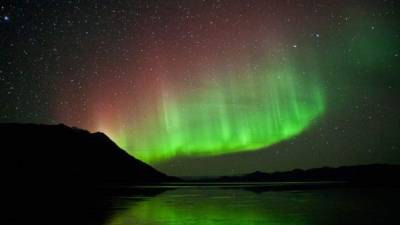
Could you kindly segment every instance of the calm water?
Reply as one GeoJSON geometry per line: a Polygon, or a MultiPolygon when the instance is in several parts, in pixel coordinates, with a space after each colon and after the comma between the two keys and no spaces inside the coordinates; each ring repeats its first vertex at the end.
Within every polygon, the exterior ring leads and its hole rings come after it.
{"type": "Polygon", "coordinates": [[[246,184],[230,186],[170,186],[166,188],[172,188],[152,197],[128,196],[121,196],[116,198],[112,214],[105,223],[105,225],[190,225],[194,224],[207,225],[295,225],[364,224],[392,224],[397,222],[399,210],[398,204],[400,199],[399,189],[379,188],[360,189],[358,188],[313,190],[301,191],[263,191],[262,185],[246,184]],[[251,190],[256,187],[257,191],[251,190]]]}

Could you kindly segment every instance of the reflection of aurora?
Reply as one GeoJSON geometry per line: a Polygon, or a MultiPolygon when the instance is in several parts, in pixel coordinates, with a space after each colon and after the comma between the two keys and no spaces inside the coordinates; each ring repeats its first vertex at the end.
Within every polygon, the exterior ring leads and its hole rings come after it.
{"type": "MultiPolygon", "coordinates": [[[[235,188],[229,189],[222,187],[206,187],[181,187],[177,189],[164,192],[157,196],[141,201],[130,199],[124,210],[115,213],[104,225],[327,225],[350,224],[383,224],[387,221],[398,221],[398,203],[400,195],[397,189],[365,188],[356,188],[297,191],[285,191],[256,193],[235,188]]],[[[244,189],[249,186],[240,184],[244,189]]]]}
{"type": "Polygon", "coordinates": [[[214,225],[218,224],[225,225],[295,225],[305,224],[304,213],[311,208],[312,201],[302,201],[296,198],[296,194],[285,192],[275,193],[274,195],[264,194],[257,194],[245,191],[231,190],[205,189],[187,190],[179,189],[181,190],[168,191],[160,195],[150,199],[132,204],[130,208],[115,215],[106,225],[128,225],[141,224],[145,225],[149,224],[154,225],[214,225]]]}

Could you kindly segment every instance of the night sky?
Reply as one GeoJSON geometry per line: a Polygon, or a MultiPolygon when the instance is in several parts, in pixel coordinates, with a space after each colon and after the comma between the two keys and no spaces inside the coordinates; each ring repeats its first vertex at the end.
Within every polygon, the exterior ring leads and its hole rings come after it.
{"type": "Polygon", "coordinates": [[[93,131],[103,131],[122,148],[134,156],[169,174],[182,176],[239,174],[258,170],[271,171],[318,167],[374,163],[400,163],[400,1],[294,1],[290,0],[262,1],[211,0],[195,1],[34,1],[0,1],[0,122],[26,122],[56,124],[61,123],[93,131]]]}

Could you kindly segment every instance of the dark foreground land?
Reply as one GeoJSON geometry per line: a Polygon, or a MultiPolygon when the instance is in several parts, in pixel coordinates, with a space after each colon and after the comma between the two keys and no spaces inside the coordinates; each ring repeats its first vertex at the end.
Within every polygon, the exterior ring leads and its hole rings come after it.
{"type": "Polygon", "coordinates": [[[121,188],[120,185],[158,184],[162,182],[175,181],[180,180],[160,172],[129,155],[102,133],[93,133],[77,128],[72,128],[62,125],[12,124],[0,124],[1,172],[2,170],[1,183],[2,188],[1,197],[1,202],[4,214],[1,224],[89,224],[104,219],[106,215],[106,209],[110,209],[112,200],[117,195],[132,195],[153,196],[160,193],[163,189],[132,189],[121,188]]]}
{"type": "Polygon", "coordinates": [[[250,219],[251,224],[336,224],[334,219],[341,215],[347,224],[380,224],[391,221],[396,217],[393,212],[400,197],[398,175],[400,171],[400,166],[392,165],[369,165],[332,168],[324,168],[272,173],[257,172],[240,176],[223,177],[212,179],[204,179],[189,183],[162,173],[129,155],[102,133],[91,133],[83,130],[62,125],[0,124],[2,173],[1,180],[2,189],[1,198],[3,213],[0,223],[9,225],[36,224],[80,225],[147,224],[175,225],[180,224],[242,224],[250,219]],[[366,213],[373,213],[367,218],[361,217],[366,213]],[[204,215],[211,215],[210,221],[206,220],[204,215]],[[303,207],[316,208],[313,212],[303,207]],[[320,209],[329,206],[326,212],[320,209]],[[237,211],[237,215],[227,211],[237,211]],[[353,219],[351,215],[360,215],[353,219]],[[226,211],[226,207],[233,209],[226,211]]]}
{"type": "MultiPolygon", "coordinates": [[[[201,224],[222,225],[284,225],[293,224],[316,225],[335,225],[339,224],[354,225],[396,224],[398,220],[398,203],[400,199],[400,193],[398,188],[381,187],[335,187],[315,189],[296,189],[294,185],[288,190],[271,191],[269,184],[232,183],[228,185],[171,185],[163,186],[153,185],[142,187],[119,187],[99,189],[95,191],[81,192],[71,196],[71,192],[47,194],[31,198],[16,198],[12,205],[7,204],[6,213],[2,218],[2,224],[11,224],[19,225],[32,224],[51,225],[55,224],[94,225],[187,225],[201,224]]],[[[288,187],[286,184],[276,183],[277,186],[288,187]]]]}
{"type": "Polygon", "coordinates": [[[0,124],[1,150],[1,160],[2,166],[6,172],[4,179],[10,182],[32,183],[39,184],[47,181],[51,184],[58,183],[62,185],[77,183],[81,185],[97,185],[113,183],[122,183],[126,184],[163,182],[176,180],[176,178],[170,177],[156,170],[150,166],[134,158],[121,149],[103,133],[92,133],[81,129],[68,127],[63,125],[7,124],[0,124]]]}

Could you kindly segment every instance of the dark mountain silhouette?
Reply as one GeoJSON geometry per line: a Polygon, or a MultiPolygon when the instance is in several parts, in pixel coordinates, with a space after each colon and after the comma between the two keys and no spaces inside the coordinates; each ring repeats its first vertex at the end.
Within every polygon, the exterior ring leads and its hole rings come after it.
{"type": "Polygon", "coordinates": [[[215,181],[224,182],[283,182],[300,181],[298,182],[317,181],[336,181],[357,184],[378,184],[399,185],[398,175],[400,174],[400,165],[374,164],[368,165],[346,166],[335,168],[326,167],[320,168],[316,168],[307,170],[297,169],[291,171],[268,173],[257,171],[249,174],[234,176],[226,176],[215,179],[215,181]]]}
{"type": "Polygon", "coordinates": [[[118,196],[134,195],[141,196],[153,196],[166,190],[132,187],[142,183],[150,184],[169,181],[176,181],[177,178],[167,176],[148,165],[134,158],[121,149],[105,135],[101,133],[91,133],[87,131],[62,125],[10,124],[0,124],[1,175],[0,180],[2,187],[1,197],[3,206],[5,206],[5,215],[1,222],[8,224],[96,224],[103,224],[108,214],[112,210],[114,198],[118,196]]]}
{"type": "Polygon", "coordinates": [[[87,131],[76,128],[71,128],[64,125],[46,125],[24,124],[9,124],[0,124],[1,150],[1,157],[3,170],[6,174],[2,177],[3,181],[28,183],[29,182],[37,183],[66,184],[93,185],[114,184],[119,183],[128,184],[161,182],[175,180],[175,178],[170,177],[156,170],[150,166],[134,158],[121,149],[103,133],[91,133],[87,131]]]}

